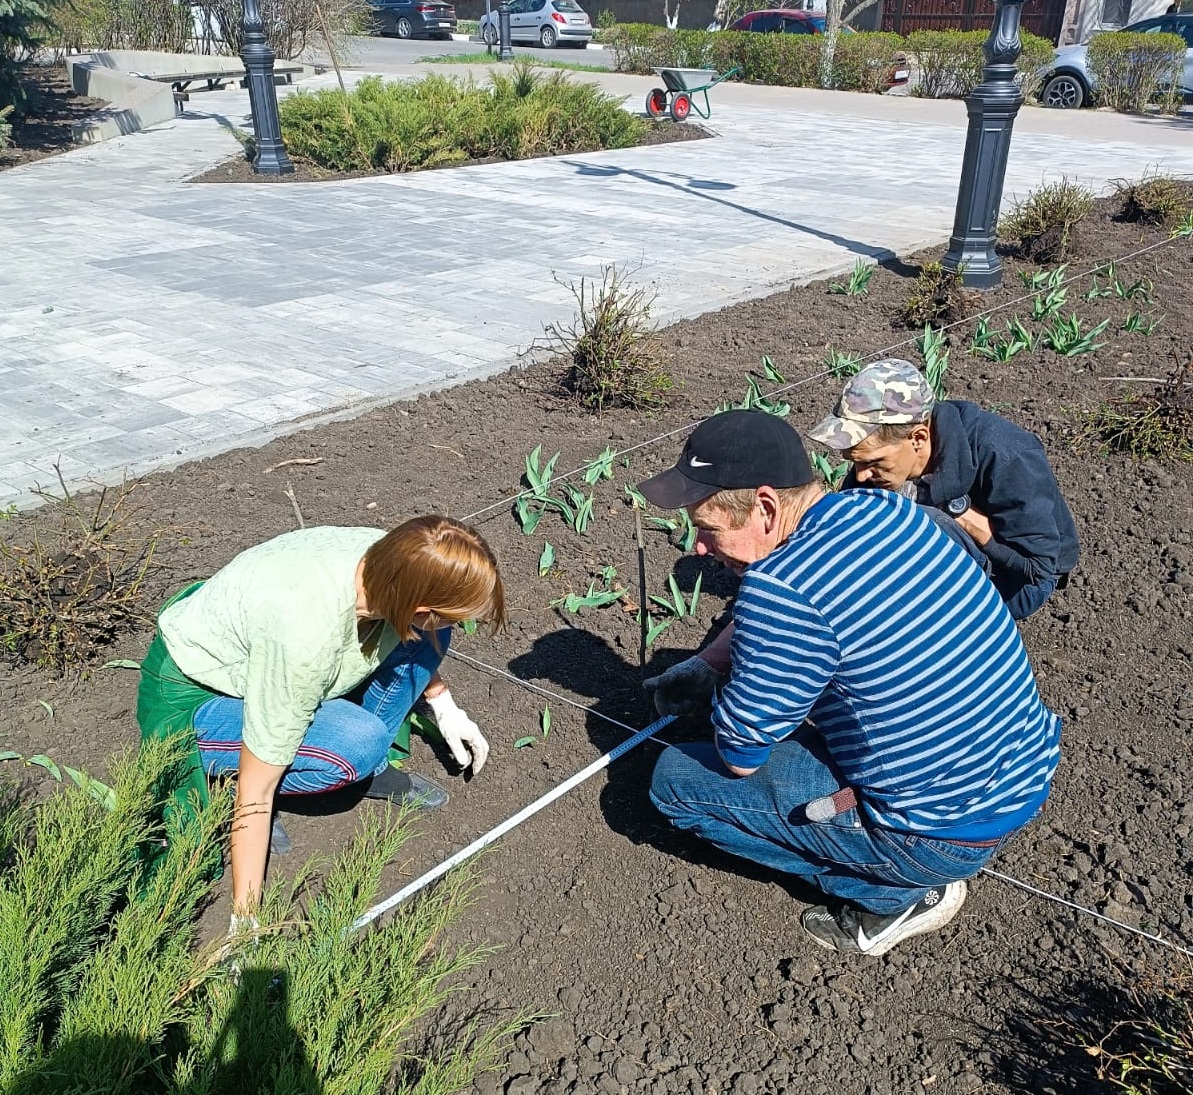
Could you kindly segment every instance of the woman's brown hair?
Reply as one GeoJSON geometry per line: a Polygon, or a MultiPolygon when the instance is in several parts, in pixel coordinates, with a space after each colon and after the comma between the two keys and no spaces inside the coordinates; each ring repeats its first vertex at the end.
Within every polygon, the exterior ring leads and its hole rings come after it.
{"type": "Polygon", "coordinates": [[[423,516],[402,523],[372,545],[365,554],[362,576],[365,598],[370,614],[386,620],[404,642],[417,638],[412,622],[418,608],[425,608],[445,622],[445,626],[470,618],[485,623],[495,631],[506,626],[504,592],[495,556],[480,534],[462,523],[444,516],[423,516]]]}

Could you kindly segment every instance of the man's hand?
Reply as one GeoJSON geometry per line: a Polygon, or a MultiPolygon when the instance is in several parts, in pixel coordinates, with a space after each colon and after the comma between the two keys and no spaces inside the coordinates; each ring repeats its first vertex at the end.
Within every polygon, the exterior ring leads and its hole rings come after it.
{"type": "Polygon", "coordinates": [[[699,656],[694,656],[643,682],[643,689],[649,699],[653,699],[654,705],[660,715],[687,715],[710,706],[714,692],[721,679],[721,675],[699,656]]]}
{"type": "Polygon", "coordinates": [[[987,516],[971,507],[953,519],[974,541],[980,547],[984,547],[994,537],[991,522],[987,516]]]}
{"type": "Polygon", "coordinates": [[[481,771],[489,753],[489,746],[476,723],[461,709],[456,705],[449,691],[445,690],[433,696],[427,696],[426,700],[432,711],[439,731],[457,763],[463,768],[471,766],[474,776],[481,771]]]}

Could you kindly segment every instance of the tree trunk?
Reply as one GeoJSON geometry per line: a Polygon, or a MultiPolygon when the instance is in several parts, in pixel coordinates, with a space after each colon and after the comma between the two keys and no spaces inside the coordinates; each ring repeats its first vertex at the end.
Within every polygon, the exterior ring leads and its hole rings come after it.
{"type": "Polygon", "coordinates": [[[847,13],[843,11],[843,18],[847,15],[848,21],[857,29],[854,21],[859,15],[873,7],[883,2],[883,0],[860,0],[860,2],[850,4],[847,13]]]}
{"type": "Polygon", "coordinates": [[[840,31],[843,0],[828,0],[827,4],[824,42],[821,57],[821,87],[828,89],[833,87],[833,63],[838,36],[840,31]]]}

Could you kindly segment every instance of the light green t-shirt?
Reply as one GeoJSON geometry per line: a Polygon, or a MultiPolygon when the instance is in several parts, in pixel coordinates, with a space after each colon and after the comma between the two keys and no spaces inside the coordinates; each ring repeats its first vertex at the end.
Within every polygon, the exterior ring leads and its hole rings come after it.
{"type": "Polygon", "coordinates": [[[243,742],[261,761],[283,766],[291,764],[320,702],[346,694],[376,670],[399,642],[391,626],[383,624],[379,640],[364,652],[357,633],[355,573],[366,550],[385,533],[375,528],[319,527],[287,533],[243,551],[192,594],[162,611],[158,627],[171,656],[184,674],[209,689],[244,700],[243,742]]]}

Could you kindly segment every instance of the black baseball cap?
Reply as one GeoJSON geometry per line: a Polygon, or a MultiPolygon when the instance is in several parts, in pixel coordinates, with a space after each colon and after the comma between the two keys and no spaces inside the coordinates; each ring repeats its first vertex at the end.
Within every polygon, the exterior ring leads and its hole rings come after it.
{"type": "Polygon", "coordinates": [[[675,466],[639,484],[638,490],[651,504],[668,509],[678,509],[694,505],[723,489],[755,488],[766,485],[778,489],[802,486],[813,482],[815,478],[802,441],[797,432],[779,417],[761,410],[733,410],[717,414],[701,423],[689,436],[675,466]]]}

